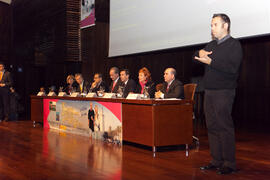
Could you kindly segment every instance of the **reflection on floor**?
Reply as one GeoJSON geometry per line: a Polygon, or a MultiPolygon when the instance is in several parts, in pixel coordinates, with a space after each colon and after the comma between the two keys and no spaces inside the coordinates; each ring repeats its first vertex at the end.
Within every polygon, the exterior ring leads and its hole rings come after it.
{"type": "Polygon", "coordinates": [[[214,172],[201,172],[198,167],[207,163],[210,159],[208,143],[206,134],[204,129],[199,135],[200,141],[200,146],[198,150],[195,146],[190,150],[188,158],[186,157],[184,148],[175,148],[158,152],[154,158],[150,150],[127,145],[120,146],[115,144],[97,141],[81,136],[63,133],[53,130],[48,130],[44,129],[40,126],[32,127],[31,121],[21,121],[17,122],[12,122],[0,123],[0,179],[20,179],[18,180],[30,179],[112,179],[196,179],[270,179],[270,173],[270,145],[268,141],[270,134],[251,133],[243,132],[237,132],[237,161],[239,172],[228,176],[222,176],[218,175],[214,172]]]}

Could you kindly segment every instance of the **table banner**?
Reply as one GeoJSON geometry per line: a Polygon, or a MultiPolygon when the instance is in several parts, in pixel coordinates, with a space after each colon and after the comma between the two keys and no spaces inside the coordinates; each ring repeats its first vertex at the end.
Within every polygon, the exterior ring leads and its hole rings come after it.
{"type": "Polygon", "coordinates": [[[89,136],[95,139],[99,139],[104,140],[111,142],[122,143],[122,124],[121,103],[104,102],[90,101],[76,101],[70,100],[48,99],[43,99],[43,108],[44,113],[43,122],[45,128],[51,128],[73,133],[78,134],[89,136]]]}

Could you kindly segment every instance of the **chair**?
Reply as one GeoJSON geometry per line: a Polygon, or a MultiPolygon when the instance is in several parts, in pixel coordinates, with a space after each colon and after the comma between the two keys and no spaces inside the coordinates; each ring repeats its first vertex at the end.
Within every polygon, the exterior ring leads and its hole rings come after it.
{"type": "MultiPolygon", "coordinates": [[[[194,101],[194,96],[197,85],[198,84],[191,83],[189,84],[185,84],[184,87],[184,95],[186,100],[189,100],[194,101]]],[[[199,143],[199,138],[193,135],[192,138],[196,140],[198,145],[199,143]]],[[[194,112],[193,113],[193,119],[195,119],[194,112]]]]}
{"type": "Polygon", "coordinates": [[[192,100],[192,101],[194,100],[194,96],[197,85],[198,84],[189,83],[191,84],[185,84],[184,87],[184,96],[186,100],[192,100]]]}

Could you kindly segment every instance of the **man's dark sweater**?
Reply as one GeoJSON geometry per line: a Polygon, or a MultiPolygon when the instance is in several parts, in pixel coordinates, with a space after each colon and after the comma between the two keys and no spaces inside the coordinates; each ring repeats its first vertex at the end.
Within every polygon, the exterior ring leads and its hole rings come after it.
{"type": "MultiPolygon", "coordinates": [[[[205,71],[203,81],[205,90],[206,89],[232,89],[236,88],[237,84],[238,73],[239,67],[241,63],[242,57],[242,50],[241,45],[239,41],[231,37],[224,41],[219,44],[218,44],[216,40],[214,40],[207,44],[204,50],[208,51],[213,53],[208,56],[212,59],[212,61],[210,65],[205,65],[205,71]]],[[[198,56],[198,52],[196,52],[194,56],[198,56]]]]}

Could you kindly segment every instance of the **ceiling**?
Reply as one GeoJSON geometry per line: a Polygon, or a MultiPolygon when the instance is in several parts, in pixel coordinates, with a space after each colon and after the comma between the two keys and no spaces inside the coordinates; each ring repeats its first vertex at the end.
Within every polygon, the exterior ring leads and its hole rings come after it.
{"type": "Polygon", "coordinates": [[[0,0],[0,2],[5,2],[3,3],[11,4],[12,0],[0,0]]]}

